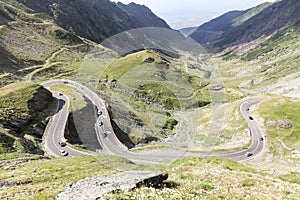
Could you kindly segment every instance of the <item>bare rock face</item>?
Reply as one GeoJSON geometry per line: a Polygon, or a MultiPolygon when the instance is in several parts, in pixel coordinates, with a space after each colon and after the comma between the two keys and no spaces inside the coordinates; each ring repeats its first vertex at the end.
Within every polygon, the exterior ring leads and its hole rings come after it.
{"type": "Polygon", "coordinates": [[[87,178],[83,180],[79,181],[75,183],[71,183],[65,187],[64,191],[57,196],[57,200],[70,200],[74,199],[79,200],[94,200],[100,198],[105,194],[115,191],[120,190],[131,190],[140,186],[155,187],[159,186],[162,182],[168,178],[168,174],[158,172],[140,171],[127,171],[121,173],[110,176],[106,176],[98,178],[97,177],[87,178]]]}
{"type": "Polygon", "coordinates": [[[278,120],[277,125],[278,128],[283,129],[289,129],[293,127],[292,123],[290,121],[284,120],[278,120]]]}
{"type": "Polygon", "coordinates": [[[293,127],[293,126],[292,122],[291,122],[287,120],[279,120],[275,121],[268,121],[267,124],[269,126],[274,126],[278,129],[289,129],[293,127]]]}
{"type": "Polygon", "coordinates": [[[149,58],[146,58],[142,61],[146,63],[151,63],[155,61],[155,59],[151,57],[147,57],[149,58]]]}

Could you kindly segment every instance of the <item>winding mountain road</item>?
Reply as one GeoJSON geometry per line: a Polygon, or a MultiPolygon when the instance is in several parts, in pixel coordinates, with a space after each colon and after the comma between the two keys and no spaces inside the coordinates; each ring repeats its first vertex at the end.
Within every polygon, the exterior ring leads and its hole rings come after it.
{"type": "Polygon", "coordinates": [[[50,90],[51,85],[66,84],[80,90],[86,98],[87,97],[93,103],[98,110],[102,112],[101,114],[95,114],[97,117],[97,122],[95,125],[95,130],[98,141],[101,146],[106,153],[119,156],[124,157],[140,164],[151,164],[167,160],[173,160],[178,158],[191,156],[206,157],[217,157],[230,158],[239,161],[243,161],[251,159],[263,151],[265,143],[260,129],[258,125],[251,115],[250,107],[263,101],[259,99],[248,100],[240,105],[240,111],[244,118],[248,124],[252,139],[251,145],[248,149],[239,151],[207,154],[200,154],[184,152],[180,152],[144,153],[145,154],[129,152],[126,146],[119,141],[114,132],[111,124],[108,112],[105,106],[105,102],[94,92],[88,88],[76,82],[68,80],[53,80],[41,84],[47,89],[52,92],[53,96],[57,98],[59,102],[57,108],[57,112],[51,119],[45,131],[43,139],[47,153],[55,157],[62,156],[60,150],[64,150],[68,152],[70,156],[77,156],[87,154],[87,152],[82,152],[71,148],[67,146],[62,148],[58,143],[60,141],[64,141],[64,132],[68,116],[69,99],[64,95],[50,90]],[[99,122],[104,122],[100,126],[99,122]]]}

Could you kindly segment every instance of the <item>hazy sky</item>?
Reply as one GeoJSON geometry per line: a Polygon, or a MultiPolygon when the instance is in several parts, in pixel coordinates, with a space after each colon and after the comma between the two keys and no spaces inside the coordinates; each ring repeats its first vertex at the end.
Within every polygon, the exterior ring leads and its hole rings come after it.
{"type": "Polygon", "coordinates": [[[193,26],[198,26],[205,22],[222,14],[228,11],[237,10],[242,10],[250,8],[264,2],[269,1],[275,1],[273,0],[112,0],[116,2],[120,1],[125,4],[132,2],[140,4],[145,5],[151,9],[154,13],[165,20],[173,28],[179,28],[193,26]]]}

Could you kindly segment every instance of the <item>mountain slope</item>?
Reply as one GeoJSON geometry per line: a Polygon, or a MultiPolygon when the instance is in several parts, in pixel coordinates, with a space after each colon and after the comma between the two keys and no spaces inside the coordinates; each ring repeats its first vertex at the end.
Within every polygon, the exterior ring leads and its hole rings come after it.
{"type": "Polygon", "coordinates": [[[221,40],[214,45],[221,49],[225,49],[225,48],[250,42],[264,36],[268,36],[273,34],[280,30],[285,28],[296,23],[296,22],[300,20],[300,11],[299,13],[300,5],[300,1],[296,0],[284,0],[273,4],[240,25],[231,29],[223,34],[221,40]]]}
{"type": "MultiPolygon", "coordinates": [[[[23,78],[34,69],[34,65],[37,68],[45,64],[47,59],[51,57],[53,53],[69,46],[78,45],[84,45],[83,41],[73,34],[61,28],[51,21],[51,17],[44,14],[34,12],[25,6],[13,0],[8,2],[0,0],[0,19],[10,19],[2,21],[3,23],[0,27],[0,74],[4,74],[1,78],[0,86],[7,83],[12,82],[18,77],[23,78]]],[[[75,54],[80,54],[81,50],[77,49],[75,50],[77,51],[69,50],[75,54]]]]}
{"type": "Polygon", "coordinates": [[[146,7],[133,4],[125,6],[128,11],[107,0],[76,0],[71,2],[67,0],[12,0],[8,1],[0,0],[0,86],[22,79],[30,79],[34,78],[35,71],[46,76],[48,78],[57,76],[61,77],[65,74],[71,74],[80,67],[80,62],[83,58],[85,53],[94,48],[99,47],[94,41],[98,43],[115,34],[134,28],[148,26],[157,26],[169,29],[169,26],[162,20],[157,17],[146,7]],[[138,18],[137,15],[144,12],[144,18],[138,18]],[[75,62],[75,65],[70,64],[75,62]]]}
{"type": "Polygon", "coordinates": [[[43,154],[37,142],[41,142],[42,135],[42,131],[45,127],[48,121],[48,117],[53,114],[52,108],[55,107],[56,101],[50,92],[39,85],[27,82],[14,83],[0,89],[0,153],[21,151],[20,152],[43,154]]]}
{"type": "Polygon", "coordinates": [[[153,27],[170,28],[169,26],[163,19],[159,18],[154,14],[152,12],[150,9],[143,5],[143,6],[133,3],[126,5],[119,2],[116,4],[124,11],[125,11],[128,16],[136,22],[138,23],[138,26],[143,27],[153,27]]]}
{"type": "Polygon", "coordinates": [[[272,4],[270,3],[264,3],[262,4],[257,6],[253,8],[243,11],[233,11],[226,13],[225,14],[202,25],[190,36],[192,38],[201,44],[202,44],[212,49],[219,47],[214,45],[218,41],[223,39],[234,29],[241,26],[250,19],[254,16],[261,12],[266,8],[272,4]]]}
{"type": "Polygon", "coordinates": [[[109,37],[124,31],[136,28],[148,26],[155,26],[169,28],[167,24],[162,20],[158,18],[148,9],[140,5],[132,4],[127,6],[110,2],[109,0],[75,0],[70,2],[69,0],[42,0],[38,1],[32,0],[17,0],[37,12],[42,12],[52,16],[55,22],[60,26],[80,36],[99,43],[109,37]],[[136,16],[143,12],[143,18],[136,16]]]}
{"type": "Polygon", "coordinates": [[[179,30],[180,32],[186,36],[192,35],[191,34],[195,31],[196,31],[198,27],[186,27],[188,28],[183,28],[179,30]]]}
{"type": "Polygon", "coordinates": [[[217,39],[226,31],[231,28],[234,22],[234,19],[241,16],[247,12],[245,11],[232,11],[227,13],[200,26],[197,30],[193,32],[190,36],[192,38],[201,44],[208,43],[206,42],[211,42],[217,39]]]}

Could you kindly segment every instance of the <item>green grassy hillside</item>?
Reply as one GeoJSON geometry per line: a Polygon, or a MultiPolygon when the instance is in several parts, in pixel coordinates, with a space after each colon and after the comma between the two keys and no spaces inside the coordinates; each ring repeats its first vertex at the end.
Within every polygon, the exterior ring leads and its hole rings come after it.
{"type": "Polygon", "coordinates": [[[173,134],[173,130],[179,119],[175,119],[173,114],[177,111],[201,107],[210,103],[210,95],[207,88],[207,83],[201,78],[187,73],[184,69],[184,64],[179,62],[180,60],[161,55],[155,51],[145,50],[122,57],[117,59],[108,65],[100,79],[101,81],[99,88],[108,96],[112,98],[111,107],[111,114],[113,119],[119,126],[123,130],[130,136],[135,143],[147,138],[155,137],[160,138],[164,135],[169,134],[173,134]],[[138,123],[138,126],[133,125],[138,123]]]}
{"type": "Polygon", "coordinates": [[[8,85],[0,89],[0,139],[0,153],[16,152],[29,153],[42,153],[40,145],[40,141],[42,136],[42,130],[44,129],[47,122],[47,117],[51,115],[56,103],[52,97],[51,93],[50,93],[39,85],[27,82],[21,82],[8,85]]]}
{"type": "Polygon", "coordinates": [[[43,13],[36,13],[32,10],[14,0],[8,1],[0,1],[0,15],[9,16],[10,20],[0,25],[0,36],[1,40],[0,49],[0,86],[19,80],[42,80],[54,77],[69,76],[73,75],[75,70],[79,68],[79,66],[73,66],[77,61],[83,59],[84,54],[95,44],[86,40],[81,39],[75,35],[63,29],[53,22],[53,18],[48,15],[43,13]]]}
{"type": "Polygon", "coordinates": [[[260,44],[255,48],[245,52],[241,55],[237,56],[240,52],[236,51],[225,55],[223,58],[226,62],[221,61],[222,63],[221,71],[225,80],[225,84],[235,87],[239,85],[244,88],[271,92],[269,93],[282,94],[291,92],[294,90],[292,80],[297,79],[297,75],[299,71],[299,65],[300,61],[299,54],[300,43],[299,45],[300,34],[299,23],[296,24],[285,29],[277,33],[264,42],[260,44]],[[287,87],[288,83],[292,88],[284,90],[280,93],[275,89],[287,87]],[[291,81],[289,84],[288,81],[291,81]]]}
{"type": "Polygon", "coordinates": [[[248,167],[230,160],[213,158],[211,159],[188,158],[186,159],[178,160],[169,165],[150,167],[152,169],[168,172],[169,178],[161,187],[156,189],[152,188],[142,188],[127,192],[122,192],[105,196],[108,199],[136,199],[142,197],[146,199],[229,199],[270,199],[274,198],[287,199],[297,199],[298,195],[299,185],[294,185],[288,182],[283,181],[271,176],[270,174],[262,173],[250,167],[248,167]]]}
{"type": "MultiPolygon", "coordinates": [[[[299,102],[291,101],[290,99],[279,97],[277,97],[262,103],[259,108],[259,112],[261,116],[264,120],[264,125],[266,128],[266,134],[268,138],[268,141],[278,145],[273,146],[281,146],[282,141],[287,147],[294,149],[300,149],[300,123],[298,119],[299,115],[300,106],[299,102]],[[288,127],[284,127],[285,123],[279,121],[283,121],[286,123],[290,122],[292,124],[288,127]]],[[[276,152],[276,147],[275,150],[276,152]]]]}
{"type": "Polygon", "coordinates": [[[181,159],[171,163],[148,167],[135,165],[125,159],[114,157],[99,157],[82,156],[74,158],[58,158],[51,160],[32,158],[31,162],[25,162],[20,165],[16,165],[14,161],[9,163],[4,163],[3,167],[0,171],[0,179],[9,181],[14,184],[8,187],[4,187],[0,192],[0,198],[29,199],[50,199],[55,197],[68,183],[77,181],[86,177],[108,175],[123,171],[135,169],[168,172],[169,178],[158,189],[144,187],[136,189],[133,191],[120,191],[116,193],[106,195],[103,199],[138,199],[142,198],[151,199],[240,199],[248,198],[255,199],[270,199],[274,198],[287,199],[297,199],[300,185],[289,183],[295,181],[288,176],[277,177],[267,173],[263,173],[252,168],[231,160],[211,158],[206,159],[194,158],[181,159]]]}

